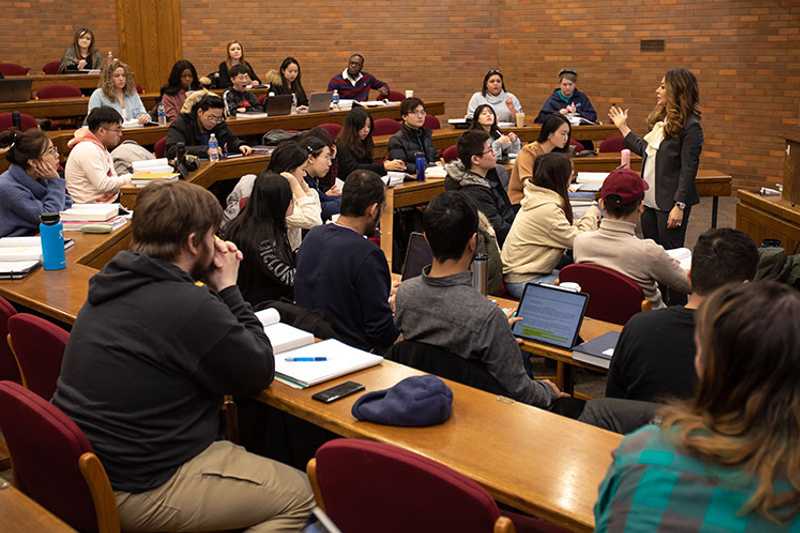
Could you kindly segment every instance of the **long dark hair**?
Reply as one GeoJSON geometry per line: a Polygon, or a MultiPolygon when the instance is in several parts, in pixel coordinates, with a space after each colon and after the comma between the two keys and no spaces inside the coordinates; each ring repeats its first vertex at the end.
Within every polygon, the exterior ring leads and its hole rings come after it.
{"type": "Polygon", "coordinates": [[[295,93],[298,102],[305,101],[307,100],[305,91],[302,85],[301,77],[302,75],[301,68],[298,60],[293,57],[289,56],[282,61],[279,68],[279,73],[282,86],[287,89],[286,94],[295,93]],[[297,65],[298,73],[296,79],[291,83],[285,78],[284,71],[291,64],[297,65]]]}
{"type": "Polygon", "coordinates": [[[680,68],[670,70],[664,75],[666,93],[665,98],[667,102],[663,105],[657,105],[648,117],[648,125],[651,129],[655,123],[661,120],[665,121],[664,130],[665,137],[675,137],[681,132],[690,116],[694,115],[700,120],[701,114],[699,107],[699,86],[696,78],[692,72],[686,69],[680,68]]]}
{"type": "MultiPolygon", "coordinates": [[[[72,46],[75,54],[76,59],[81,60],[80,47],[78,41],[83,35],[88,34],[91,36],[91,43],[87,52],[87,59],[92,59],[96,50],[94,33],[90,28],[82,27],[77,29],[74,33],[72,46]]],[[[93,65],[91,66],[96,69],[102,65],[93,65]]]]}
{"type": "Polygon", "coordinates": [[[532,181],[535,185],[541,187],[554,191],[562,198],[562,207],[568,221],[573,224],[573,214],[568,194],[568,188],[572,173],[572,166],[569,158],[563,154],[551,152],[535,158],[532,181]]]}
{"type": "Polygon", "coordinates": [[[483,110],[488,108],[492,112],[493,118],[493,122],[490,128],[489,134],[492,139],[496,139],[502,135],[502,132],[498,129],[496,112],[492,106],[488,104],[482,104],[476,108],[473,114],[471,128],[469,129],[477,129],[483,131],[483,126],[479,124],[479,117],[483,110]]]}
{"type": "Polygon", "coordinates": [[[287,263],[293,264],[291,249],[288,239],[286,213],[292,199],[291,188],[286,178],[278,174],[265,170],[255,180],[251,194],[245,207],[230,224],[225,232],[226,238],[236,243],[246,259],[258,260],[260,244],[267,240],[275,243],[278,256],[287,263]]]}
{"type": "Polygon", "coordinates": [[[278,145],[271,155],[269,163],[266,170],[273,173],[291,172],[301,166],[307,161],[309,152],[295,141],[287,141],[278,145]]]}
{"type": "Polygon", "coordinates": [[[504,83],[504,78],[502,73],[497,69],[490,69],[485,75],[483,81],[481,94],[485,97],[488,91],[487,88],[488,81],[492,75],[496,75],[500,77],[501,81],[501,86],[502,92],[507,92],[504,83]]]}
{"type": "Polygon", "coordinates": [[[23,132],[13,129],[0,132],[0,149],[9,148],[5,157],[8,162],[20,166],[25,170],[30,161],[39,159],[43,156],[48,144],[48,137],[46,133],[38,128],[31,128],[23,132]]]}
{"type": "Polygon", "coordinates": [[[353,107],[346,116],[343,125],[336,140],[339,147],[349,149],[356,158],[361,159],[373,159],[373,152],[374,146],[373,135],[374,123],[370,114],[361,107],[353,107]],[[369,133],[365,139],[361,140],[359,136],[359,131],[364,127],[369,121],[369,133]]]}
{"type": "Polygon", "coordinates": [[[546,142],[551,134],[555,133],[563,124],[566,124],[568,128],[568,138],[563,148],[554,147],[553,152],[561,152],[565,153],[569,151],[571,139],[571,124],[565,117],[559,114],[550,114],[545,120],[541,127],[537,140],[539,144],[546,142]]]}
{"type": "Polygon", "coordinates": [[[170,73],[167,84],[161,88],[162,97],[165,94],[172,96],[176,95],[183,89],[181,79],[183,71],[187,69],[192,73],[193,80],[190,86],[189,90],[200,90],[200,84],[196,69],[192,63],[185,59],[179,59],[173,66],[170,73]]]}

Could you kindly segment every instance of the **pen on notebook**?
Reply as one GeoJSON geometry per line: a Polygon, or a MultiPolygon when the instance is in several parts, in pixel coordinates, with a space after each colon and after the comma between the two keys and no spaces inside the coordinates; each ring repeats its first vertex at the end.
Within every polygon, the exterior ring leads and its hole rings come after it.
{"type": "Polygon", "coordinates": [[[290,362],[310,362],[327,361],[327,357],[289,357],[284,360],[290,362]]]}

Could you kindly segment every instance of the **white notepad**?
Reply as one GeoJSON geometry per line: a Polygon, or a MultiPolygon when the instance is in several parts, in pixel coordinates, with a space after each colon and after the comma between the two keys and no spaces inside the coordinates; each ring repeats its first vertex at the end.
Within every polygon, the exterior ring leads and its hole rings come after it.
{"type": "Polygon", "coordinates": [[[269,308],[255,313],[257,317],[264,327],[264,330],[269,339],[275,354],[301,347],[310,344],[314,343],[314,337],[312,333],[306,331],[281,322],[279,312],[273,308],[269,308]]]}
{"type": "Polygon", "coordinates": [[[349,346],[335,339],[329,339],[275,356],[276,380],[296,388],[305,388],[357,371],[379,364],[383,361],[383,357],[349,346]],[[314,361],[292,362],[285,359],[298,357],[325,357],[326,361],[314,361]]]}
{"type": "Polygon", "coordinates": [[[690,249],[683,247],[685,248],[681,248],[666,250],[667,254],[678,262],[682,270],[689,271],[691,266],[692,255],[692,251],[690,249]]]}

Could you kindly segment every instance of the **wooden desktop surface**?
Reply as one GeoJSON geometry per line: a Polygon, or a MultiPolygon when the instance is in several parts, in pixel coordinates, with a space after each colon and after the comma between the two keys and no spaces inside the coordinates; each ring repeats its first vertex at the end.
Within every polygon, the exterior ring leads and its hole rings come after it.
{"type": "Polygon", "coordinates": [[[759,245],[764,239],[778,239],[787,254],[795,254],[800,252],[800,205],[795,205],[779,196],[762,196],[757,193],[739,189],[737,193],[736,218],[736,227],[746,233],[759,245]]]}
{"type": "Polygon", "coordinates": [[[0,530],[10,532],[65,533],[74,533],[75,530],[17,489],[0,478],[0,530]]]}
{"type": "Polygon", "coordinates": [[[99,74],[64,74],[48,75],[41,73],[39,74],[31,74],[24,76],[8,76],[4,79],[30,79],[32,82],[32,91],[34,92],[44,87],[52,85],[67,85],[84,89],[93,89],[98,87],[100,78],[99,74]]]}

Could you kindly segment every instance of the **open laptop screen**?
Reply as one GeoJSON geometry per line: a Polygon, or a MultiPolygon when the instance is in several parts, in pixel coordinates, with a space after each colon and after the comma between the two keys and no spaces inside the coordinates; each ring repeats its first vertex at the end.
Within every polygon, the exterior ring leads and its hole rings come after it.
{"type": "Polygon", "coordinates": [[[576,344],[584,314],[588,303],[588,294],[570,291],[552,286],[528,283],[521,299],[516,315],[521,316],[522,320],[516,323],[512,330],[515,336],[564,348],[571,348],[576,344]]]}

